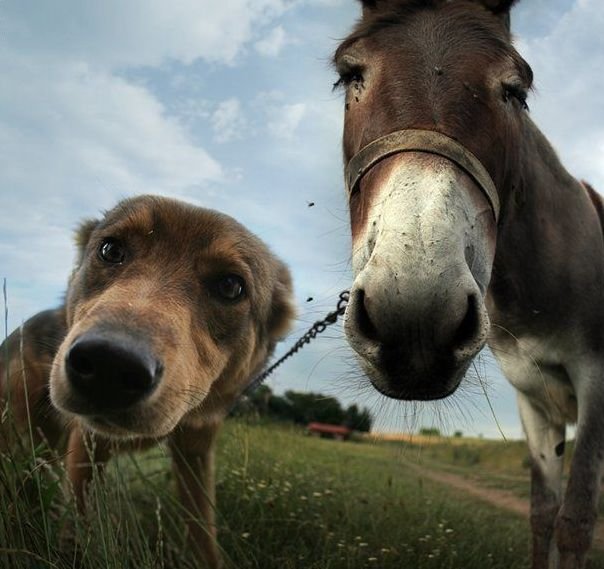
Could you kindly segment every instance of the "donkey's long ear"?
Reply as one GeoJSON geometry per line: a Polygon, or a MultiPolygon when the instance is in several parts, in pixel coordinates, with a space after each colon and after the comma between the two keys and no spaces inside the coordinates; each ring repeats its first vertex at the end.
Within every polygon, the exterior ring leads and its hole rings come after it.
{"type": "Polygon", "coordinates": [[[512,6],[518,2],[517,0],[479,0],[479,2],[496,15],[500,17],[504,23],[509,33],[510,30],[510,13],[512,6]]]}
{"type": "Polygon", "coordinates": [[[380,0],[360,0],[360,1],[362,5],[363,12],[363,16],[365,16],[376,9],[378,4],[380,3],[380,0]]]}
{"type": "Polygon", "coordinates": [[[517,0],[480,0],[483,5],[488,9],[494,13],[497,14],[509,13],[513,5],[519,1],[517,0]]]}

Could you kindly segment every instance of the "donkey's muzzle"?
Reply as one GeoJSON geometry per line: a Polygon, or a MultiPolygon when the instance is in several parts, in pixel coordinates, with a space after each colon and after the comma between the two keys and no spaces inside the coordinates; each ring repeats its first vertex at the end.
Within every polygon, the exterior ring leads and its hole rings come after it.
{"type": "Polygon", "coordinates": [[[391,398],[411,400],[427,400],[443,398],[455,391],[473,358],[484,345],[485,312],[478,292],[468,284],[467,291],[463,286],[457,289],[444,300],[433,294],[416,294],[406,302],[398,295],[396,303],[385,305],[383,299],[388,296],[373,287],[354,286],[346,318],[346,332],[352,346],[361,357],[361,362],[376,389],[391,398]]]}
{"type": "Polygon", "coordinates": [[[87,331],[75,340],[66,354],[65,365],[68,382],[78,400],[83,402],[84,414],[91,414],[125,410],[146,398],[154,391],[158,384],[162,373],[162,365],[154,356],[150,348],[144,340],[122,332],[103,331],[87,331]]]}

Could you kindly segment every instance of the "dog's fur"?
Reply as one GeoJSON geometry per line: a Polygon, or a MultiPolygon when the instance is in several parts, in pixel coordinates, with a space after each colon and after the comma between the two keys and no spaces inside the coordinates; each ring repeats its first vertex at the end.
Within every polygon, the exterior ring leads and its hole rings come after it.
{"type": "MultiPolygon", "coordinates": [[[[292,289],[289,271],[258,238],[228,216],[162,197],[143,196],[123,201],[99,220],[84,222],[77,233],[78,259],[70,278],[64,306],[37,314],[12,334],[0,348],[0,397],[10,408],[17,425],[25,428],[29,413],[35,432],[55,447],[67,438],[66,465],[80,508],[84,508],[86,489],[93,473],[89,452],[94,448],[94,463],[102,465],[116,448],[146,446],[163,437],[171,448],[181,499],[192,516],[201,516],[202,525],[192,518],[188,528],[192,544],[208,566],[219,567],[220,559],[215,535],[214,512],[213,447],[219,425],[252,376],[259,372],[273,351],[275,342],[287,332],[293,318],[292,289]],[[90,395],[74,388],[70,359],[73,346],[90,336],[106,338],[120,346],[117,351],[133,350],[153,359],[158,380],[150,393],[126,407],[112,400],[111,388],[116,385],[128,395],[128,390],[111,379],[102,390],[92,384],[90,395]],[[243,294],[232,300],[220,292],[234,274],[243,284],[243,294]],[[124,259],[103,260],[101,250],[106,242],[118,243],[124,259]],[[94,436],[95,444],[89,446],[87,438],[94,436]]],[[[115,369],[116,378],[125,370],[115,369]]]]}

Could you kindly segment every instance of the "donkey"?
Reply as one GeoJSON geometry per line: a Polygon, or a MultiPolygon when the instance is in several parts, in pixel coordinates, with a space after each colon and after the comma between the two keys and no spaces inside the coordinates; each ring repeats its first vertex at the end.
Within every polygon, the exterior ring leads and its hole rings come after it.
{"type": "Polygon", "coordinates": [[[517,389],[520,412],[532,459],[531,523],[533,535],[532,568],[583,569],[595,522],[604,449],[604,279],[603,201],[591,187],[572,178],[560,163],[552,147],[530,119],[526,102],[533,78],[532,70],[512,45],[509,24],[513,0],[362,0],[362,19],[337,49],[333,60],[346,93],[343,144],[352,234],[354,282],[345,321],[346,336],[375,388],[390,398],[424,400],[443,398],[454,392],[477,353],[488,343],[509,380],[517,389]],[[566,424],[577,422],[577,435],[570,477],[564,496],[561,485],[566,424]]]}

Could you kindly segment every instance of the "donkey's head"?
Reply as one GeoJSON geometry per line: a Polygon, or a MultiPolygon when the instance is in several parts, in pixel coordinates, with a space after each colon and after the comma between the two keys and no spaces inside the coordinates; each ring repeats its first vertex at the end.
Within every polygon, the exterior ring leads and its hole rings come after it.
{"type": "Polygon", "coordinates": [[[485,303],[495,252],[500,201],[504,212],[508,194],[516,183],[514,172],[520,154],[515,144],[521,129],[533,72],[511,45],[508,12],[514,0],[363,0],[363,17],[351,35],[336,49],[335,64],[346,93],[344,147],[352,229],[354,282],[346,322],[346,333],[375,387],[388,396],[401,399],[437,399],[453,393],[474,357],[485,344],[490,326],[485,303]]]}

